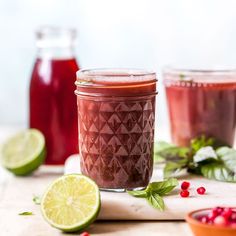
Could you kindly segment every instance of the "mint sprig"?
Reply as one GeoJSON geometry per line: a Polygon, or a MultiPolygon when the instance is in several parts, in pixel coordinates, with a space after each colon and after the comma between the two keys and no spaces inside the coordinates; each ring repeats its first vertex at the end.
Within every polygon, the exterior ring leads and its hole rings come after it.
{"type": "Polygon", "coordinates": [[[147,200],[150,205],[151,206],[156,209],[163,211],[165,208],[164,200],[163,199],[160,195],[155,192],[152,192],[147,198],[147,200]]]}
{"type": "Polygon", "coordinates": [[[210,179],[214,179],[219,181],[230,182],[236,182],[236,150],[232,148],[225,146],[220,142],[213,138],[208,138],[202,135],[201,137],[193,139],[189,147],[179,147],[165,144],[165,148],[156,149],[154,154],[159,156],[165,160],[164,176],[167,178],[176,175],[180,171],[184,169],[191,173],[198,174],[210,179]]]}
{"type": "Polygon", "coordinates": [[[149,184],[145,190],[131,191],[127,191],[127,193],[133,196],[138,198],[142,198],[146,199],[149,204],[154,208],[162,211],[165,209],[165,205],[164,203],[163,196],[164,196],[171,192],[178,184],[178,183],[177,179],[173,178],[172,178],[159,182],[153,182],[149,184]]]}

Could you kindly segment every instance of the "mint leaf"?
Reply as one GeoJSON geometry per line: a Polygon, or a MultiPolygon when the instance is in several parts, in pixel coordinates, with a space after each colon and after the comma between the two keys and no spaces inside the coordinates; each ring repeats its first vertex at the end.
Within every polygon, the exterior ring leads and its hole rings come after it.
{"type": "Polygon", "coordinates": [[[152,207],[156,209],[163,210],[164,210],[164,202],[162,198],[162,197],[172,191],[178,184],[178,183],[177,179],[173,178],[159,182],[153,182],[149,184],[145,190],[131,191],[127,191],[127,193],[135,197],[140,198],[145,198],[152,207]]]}
{"type": "Polygon", "coordinates": [[[176,147],[176,146],[167,142],[163,141],[159,141],[160,142],[156,142],[154,145],[154,162],[156,163],[160,163],[165,161],[165,157],[164,157],[158,154],[160,153],[167,149],[174,147],[176,147]]]}
{"type": "Polygon", "coordinates": [[[222,147],[218,149],[217,148],[216,152],[220,160],[224,163],[225,167],[226,167],[233,172],[236,173],[236,150],[232,148],[226,147],[222,147]]]}
{"type": "Polygon", "coordinates": [[[189,153],[189,148],[181,147],[170,147],[159,151],[154,154],[157,155],[161,157],[166,161],[181,161],[181,159],[186,162],[187,159],[188,161],[189,153]]]}
{"type": "Polygon", "coordinates": [[[168,162],[167,162],[164,168],[164,178],[168,178],[174,176],[179,172],[186,167],[186,164],[184,164],[177,162],[170,161],[168,162]]]}
{"type": "Polygon", "coordinates": [[[209,179],[214,179],[219,181],[230,182],[236,182],[236,173],[227,168],[224,164],[225,163],[216,162],[214,163],[212,163],[204,165],[201,168],[201,172],[203,176],[209,179]]]}
{"type": "Polygon", "coordinates": [[[39,196],[34,196],[32,200],[33,200],[33,201],[36,205],[40,205],[41,204],[41,200],[39,196]]]}
{"type": "Polygon", "coordinates": [[[173,178],[170,178],[170,179],[159,182],[153,182],[148,185],[147,191],[150,191],[152,193],[154,192],[160,195],[161,196],[165,195],[172,191],[178,184],[178,183],[177,179],[173,178]]]}
{"type": "Polygon", "coordinates": [[[148,192],[145,190],[139,190],[137,191],[127,191],[127,193],[135,197],[140,198],[146,198],[148,196],[148,192]]]}
{"type": "MultiPolygon", "coordinates": [[[[228,147],[218,140],[214,138],[202,135],[202,136],[196,138],[191,141],[191,145],[188,147],[179,147],[165,142],[161,142],[157,143],[154,153],[157,158],[153,160],[164,160],[166,163],[164,170],[164,177],[167,178],[173,176],[183,169],[187,169],[188,172],[191,173],[202,175],[207,178],[221,181],[230,182],[236,182],[236,150],[228,147]]],[[[162,192],[156,192],[161,196],[162,192]]],[[[155,186],[154,183],[149,186],[155,186]]],[[[151,193],[154,192],[152,189],[151,193]]]]}
{"type": "Polygon", "coordinates": [[[218,160],[217,155],[214,149],[210,146],[205,146],[207,147],[203,147],[197,151],[195,155],[193,156],[193,160],[196,164],[197,163],[205,161],[211,161],[212,159],[214,160],[218,160]]]}
{"type": "Polygon", "coordinates": [[[207,146],[211,146],[214,149],[216,149],[223,146],[227,146],[225,143],[215,138],[211,137],[207,137],[204,135],[202,135],[198,137],[191,140],[190,148],[191,148],[193,154],[194,154],[200,149],[207,146]]]}
{"type": "Polygon", "coordinates": [[[229,154],[236,153],[236,150],[235,149],[224,146],[225,147],[221,147],[216,150],[217,155],[220,157],[222,157],[229,154]]]}
{"type": "Polygon", "coordinates": [[[162,197],[156,193],[154,192],[152,192],[147,198],[148,203],[154,208],[162,211],[165,209],[165,205],[162,197]]]}
{"type": "Polygon", "coordinates": [[[195,138],[191,140],[191,146],[190,144],[193,154],[194,154],[199,150],[204,147],[209,146],[214,146],[214,145],[216,142],[217,141],[213,138],[212,137],[208,138],[204,135],[201,136],[196,138],[195,138]]]}
{"type": "Polygon", "coordinates": [[[179,74],[180,81],[181,79],[182,81],[185,77],[185,75],[183,74],[179,74]]]}
{"type": "Polygon", "coordinates": [[[164,159],[165,159],[166,163],[164,170],[164,177],[167,178],[171,177],[175,175],[180,171],[183,169],[188,167],[188,163],[189,163],[191,159],[190,157],[191,151],[190,153],[190,148],[184,147],[178,147],[174,146],[164,149],[157,153],[156,153],[164,159]]]}
{"type": "Polygon", "coordinates": [[[26,216],[33,215],[33,213],[31,212],[22,212],[20,213],[19,214],[19,215],[26,216]]]}
{"type": "Polygon", "coordinates": [[[173,147],[177,147],[175,145],[164,141],[158,141],[160,142],[156,142],[154,145],[154,153],[157,153],[169,148],[173,147]]]}

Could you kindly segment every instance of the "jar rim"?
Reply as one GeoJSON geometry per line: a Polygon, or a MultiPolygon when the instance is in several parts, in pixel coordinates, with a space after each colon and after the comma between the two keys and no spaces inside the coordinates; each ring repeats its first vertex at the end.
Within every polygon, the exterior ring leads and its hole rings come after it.
{"type": "Polygon", "coordinates": [[[200,69],[182,68],[178,68],[170,66],[165,66],[162,71],[164,75],[165,74],[181,75],[179,74],[188,75],[206,75],[204,74],[211,75],[219,75],[228,74],[226,75],[236,74],[236,68],[224,69],[223,68],[217,69],[200,69]]]}
{"type": "Polygon", "coordinates": [[[93,84],[98,86],[105,85],[110,86],[115,85],[113,86],[120,85],[137,84],[144,83],[155,82],[157,81],[155,72],[142,69],[138,69],[116,68],[101,68],[97,69],[84,69],[77,71],[76,75],[77,77],[77,85],[84,85],[88,84],[89,85],[93,84]]]}

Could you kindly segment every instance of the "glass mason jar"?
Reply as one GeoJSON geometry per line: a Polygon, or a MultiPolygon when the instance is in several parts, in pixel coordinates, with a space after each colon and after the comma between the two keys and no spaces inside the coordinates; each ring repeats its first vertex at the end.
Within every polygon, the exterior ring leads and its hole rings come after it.
{"type": "Polygon", "coordinates": [[[182,146],[188,146],[193,138],[203,135],[216,138],[219,141],[224,144],[232,146],[234,141],[236,122],[236,71],[228,70],[181,70],[169,68],[163,72],[169,112],[172,139],[175,144],[182,146]]]}
{"type": "Polygon", "coordinates": [[[29,105],[29,126],[40,130],[45,136],[47,149],[46,164],[55,165],[59,165],[63,164],[68,156],[78,152],[77,137],[78,139],[77,122],[77,115],[76,100],[74,96],[74,83],[76,79],[76,72],[79,68],[75,58],[74,49],[74,42],[76,35],[75,29],[66,29],[51,27],[44,27],[37,31],[37,57],[34,66],[30,84],[29,105]]]}
{"type": "Polygon", "coordinates": [[[111,191],[124,191],[127,189],[140,189],[145,188],[148,184],[152,175],[153,167],[154,120],[155,116],[156,78],[155,73],[151,73],[140,70],[100,69],[96,70],[81,70],[77,72],[77,90],[76,90],[78,110],[79,141],[80,159],[82,173],[92,178],[98,185],[101,189],[111,191]]]}

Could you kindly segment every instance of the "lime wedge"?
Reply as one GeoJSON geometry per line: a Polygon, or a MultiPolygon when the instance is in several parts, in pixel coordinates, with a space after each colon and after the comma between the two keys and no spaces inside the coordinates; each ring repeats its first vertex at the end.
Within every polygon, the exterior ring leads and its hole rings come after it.
{"type": "Polygon", "coordinates": [[[18,133],[7,140],[3,145],[1,150],[0,159],[3,166],[16,175],[28,175],[36,169],[43,163],[45,156],[45,140],[43,134],[39,131],[35,129],[30,129],[18,133]]]}
{"type": "Polygon", "coordinates": [[[101,204],[100,199],[100,194],[99,189],[95,182],[89,178],[83,175],[79,174],[68,174],[70,175],[65,175],[55,180],[49,187],[45,193],[41,201],[41,210],[44,217],[48,223],[54,227],[66,232],[75,232],[83,229],[87,227],[96,219],[100,209],[101,204]]]}

